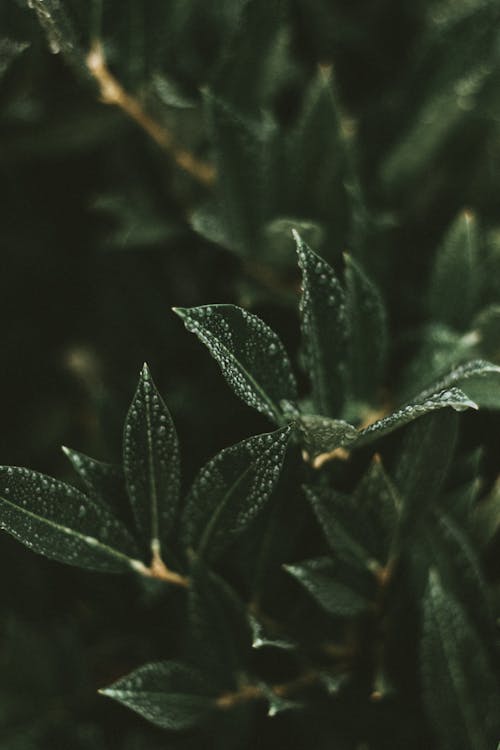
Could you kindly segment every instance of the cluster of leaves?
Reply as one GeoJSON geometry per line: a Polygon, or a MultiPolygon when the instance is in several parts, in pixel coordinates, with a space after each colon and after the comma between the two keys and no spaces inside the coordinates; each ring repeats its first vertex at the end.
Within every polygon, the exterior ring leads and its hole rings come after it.
{"type": "MultiPolygon", "coordinates": [[[[488,578],[500,539],[499,488],[491,453],[499,430],[493,412],[500,408],[500,256],[490,178],[497,161],[498,8],[494,2],[424,2],[410,12],[387,1],[378,18],[365,2],[365,24],[357,22],[348,3],[247,0],[212,3],[109,1],[29,0],[53,54],[61,56],[81,81],[81,91],[123,111],[94,105],[83,122],[68,119],[67,130],[43,132],[37,150],[87,153],[90,143],[107,151],[128,116],[168,153],[164,162],[146,148],[134,159],[135,140],[116,152],[117,184],[100,186],[92,210],[107,227],[95,240],[102,250],[167,250],[162,276],[171,285],[168,298],[178,316],[208,349],[235,395],[259,415],[244,422],[245,408],[215,394],[209,362],[198,374],[172,357],[169,397],[183,443],[183,483],[177,434],[170,414],[145,365],[125,422],[121,464],[104,463],[72,449],[64,450],[79,478],[78,486],[24,468],[0,467],[0,526],[30,549],[51,559],[102,574],[123,574],[122,598],[141,596],[141,644],[96,680],[75,657],[73,680],[90,691],[97,680],[102,692],[169,733],[175,746],[247,747],[265,735],[269,746],[496,749],[499,716],[498,591],[488,578]],[[393,60],[374,69],[377,86],[350,85],[354,60],[370,78],[374,26],[396,10],[402,29],[412,15],[415,30],[408,65],[395,77],[393,60]],[[274,424],[274,432],[248,437],[220,451],[191,479],[193,456],[240,419],[246,436],[263,420],[274,424]],[[258,306],[287,315],[286,343],[249,308],[258,306]],[[298,289],[295,253],[301,270],[300,346],[295,332],[298,289]],[[209,295],[228,295],[232,304],[203,304],[209,295]],[[458,211],[469,202],[480,209],[482,229],[472,210],[458,211]]],[[[22,684],[18,690],[33,708],[33,731],[5,733],[9,749],[37,747],[41,735],[49,744],[58,714],[68,710],[51,667],[42,663],[41,708],[22,684]]],[[[163,297],[149,294],[156,280],[138,261],[128,281],[141,306],[149,310],[138,337],[164,319],[163,297]]],[[[0,75],[7,80],[29,51],[21,33],[0,42],[0,75]]],[[[114,747],[101,721],[61,741],[85,749],[114,747]]],[[[143,723],[130,725],[123,747],[151,750],[165,743],[143,723]]],[[[6,107],[7,120],[22,129],[40,115],[15,101],[6,107]]],[[[169,317],[171,353],[184,352],[184,335],[174,316],[169,317]]],[[[59,658],[28,629],[24,638],[57,669],[59,658]]],[[[16,701],[6,700],[2,728],[19,725],[16,701]]],[[[132,721],[122,709],[92,707],[120,723],[132,721]]],[[[83,649],[78,635],[71,635],[67,651],[83,649]]],[[[113,254],[113,274],[129,260],[113,254]]],[[[105,400],[97,386],[93,408],[105,400]]],[[[101,292],[113,302],[111,282],[101,292]]],[[[17,647],[8,625],[5,642],[17,647]]],[[[17,668],[3,657],[8,676],[17,668]]]]}
{"type": "MultiPolygon", "coordinates": [[[[456,458],[458,412],[499,403],[500,366],[473,359],[441,377],[439,381],[386,416],[361,422],[367,406],[374,403],[383,369],[387,336],[381,296],[356,263],[347,258],[344,288],[332,268],[296,236],[302,279],[301,311],[304,364],[312,386],[311,396],[300,401],[289,358],[278,336],[257,317],[230,304],[175,310],[209,349],[234,393],[280,426],[275,432],[254,436],[222,451],[203,467],[180,505],[179,447],[172,419],[145,365],[124,426],[123,467],[103,464],[73,450],[64,449],[85,487],[83,491],[30,470],[5,467],[0,470],[0,526],[33,550],[56,560],[102,572],[132,572],[186,589],[189,638],[184,659],[149,663],[102,691],[161,727],[182,730],[196,725],[218,712],[264,701],[271,716],[284,711],[307,710],[318,689],[335,702],[353,690],[376,702],[405,689],[394,669],[392,634],[409,604],[413,606],[407,636],[418,638],[419,674],[414,676],[422,692],[427,716],[444,747],[491,748],[498,726],[494,628],[477,546],[469,536],[477,497],[474,467],[452,492],[447,485],[456,458]],[[213,569],[224,552],[236,555],[234,540],[250,529],[272,497],[290,441],[302,445],[305,462],[299,470],[305,496],[324,535],[327,550],[321,556],[279,566],[296,580],[326,615],[320,629],[323,654],[314,653],[307,627],[291,609],[277,622],[261,609],[266,585],[247,604],[213,569]],[[317,470],[347,449],[356,453],[363,447],[373,456],[365,473],[350,494],[317,470]],[[289,682],[270,683],[251,662],[251,647],[284,650],[298,672],[289,682]],[[387,474],[379,453],[372,453],[383,437],[409,424],[387,474]],[[329,641],[340,623],[349,623],[353,631],[338,643],[329,641]]],[[[442,297],[436,290],[449,282],[442,269],[445,260],[439,255],[431,289],[437,305],[442,297]]],[[[464,259],[458,251],[453,255],[456,273],[464,259]]],[[[278,575],[271,561],[265,575],[278,575]]]]}

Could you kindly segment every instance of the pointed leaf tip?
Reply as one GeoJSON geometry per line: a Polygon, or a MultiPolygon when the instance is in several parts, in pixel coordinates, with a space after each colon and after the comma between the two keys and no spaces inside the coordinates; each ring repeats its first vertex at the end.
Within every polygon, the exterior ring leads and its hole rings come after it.
{"type": "Polygon", "coordinates": [[[344,396],[347,324],[344,291],[333,268],[301,240],[297,244],[298,263],[302,273],[302,295],[300,303],[302,340],[304,347],[306,364],[312,387],[314,409],[316,413],[326,417],[337,417],[341,411],[344,396]]]}
{"type": "Polygon", "coordinates": [[[125,423],[123,445],[123,462],[128,494],[137,528],[141,535],[144,548],[152,552],[158,551],[157,547],[167,542],[178,507],[180,487],[180,466],[178,442],[174,424],[169,411],[157,390],[146,363],[141,372],[136,390],[125,423]]]}

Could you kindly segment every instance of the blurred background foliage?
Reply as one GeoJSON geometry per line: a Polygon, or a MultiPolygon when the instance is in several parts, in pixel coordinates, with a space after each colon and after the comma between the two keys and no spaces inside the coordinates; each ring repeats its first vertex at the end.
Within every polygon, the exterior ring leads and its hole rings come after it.
{"type": "MultiPolygon", "coordinates": [[[[0,161],[3,330],[1,464],[27,465],[58,477],[69,476],[69,467],[59,448],[62,443],[109,461],[118,458],[121,425],[143,360],[147,360],[174,416],[180,436],[186,485],[199,464],[221,448],[270,426],[231,396],[215,365],[169,308],[232,301],[259,312],[296,354],[298,273],[289,227],[296,226],[311,245],[338,268],[345,249],[359,258],[381,287],[388,304],[393,341],[389,388],[409,377],[424,382],[450,362],[475,352],[499,363],[500,235],[498,208],[500,174],[500,5],[489,0],[356,0],[188,0],[30,0],[3,0],[0,6],[0,161]],[[472,328],[446,319],[437,326],[427,285],[436,252],[464,208],[475,214],[481,257],[481,296],[472,312],[482,315],[472,328]],[[174,134],[176,142],[218,171],[215,182],[193,178],[119,108],[104,105],[85,60],[95,39],[101,40],[111,73],[161,128],[174,134]]],[[[148,750],[175,746],[172,739],[96,695],[95,690],[149,658],[168,657],[179,637],[176,593],[147,592],[129,581],[67,569],[35,556],[4,535],[0,545],[3,592],[0,614],[0,745],[7,750],[38,748],[148,750]]],[[[488,412],[479,418],[490,439],[486,459],[492,479],[498,471],[498,418],[488,412]]],[[[300,748],[306,731],[298,719],[285,725],[276,720],[272,743],[300,748]]],[[[174,741],[187,748],[190,737],[174,741]]]]}

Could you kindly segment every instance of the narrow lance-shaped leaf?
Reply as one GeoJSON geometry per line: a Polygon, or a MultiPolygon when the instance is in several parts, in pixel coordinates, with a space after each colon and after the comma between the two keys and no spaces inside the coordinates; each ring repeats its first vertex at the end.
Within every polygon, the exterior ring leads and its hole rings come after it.
{"type": "Polygon", "coordinates": [[[238,689],[238,676],[246,671],[251,653],[252,639],[245,606],[232,588],[226,581],[211,571],[197,555],[191,558],[190,575],[190,585],[188,593],[187,608],[189,622],[188,627],[188,645],[190,657],[203,672],[209,675],[214,691],[221,693],[238,689]]]}
{"type": "Polygon", "coordinates": [[[402,407],[393,413],[375,422],[359,432],[359,436],[355,443],[356,447],[372,442],[417,419],[430,413],[442,410],[449,407],[455,411],[460,412],[470,408],[477,409],[478,405],[461,390],[455,387],[451,387],[445,390],[422,394],[410,403],[402,407]]]}
{"type": "Polygon", "coordinates": [[[158,554],[168,538],[178,509],[180,479],[179,454],[177,436],[170,414],[155,386],[146,365],[144,365],[136,392],[129,410],[124,427],[123,460],[128,493],[135,521],[145,549],[149,548],[154,554],[158,554]]]}
{"type": "Polygon", "coordinates": [[[454,369],[445,375],[436,383],[421,394],[420,398],[426,398],[434,391],[458,387],[473,401],[482,408],[500,409],[500,367],[484,360],[473,360],[454,369]]]}
{"type": "Polygon", "coordinates": [[[350,199],[348,187],[353,184],[347,140],[342,130],[341,116],[330,70],[322,67],[306,89],[299,115],[285,142],[287,164],[285,189],[289,195],[288,204],[296,215],[311,216],[329,223],[332,243],[341,247],[346,243],[352,226],[354,205],[350,199]]]}
{"type": "Polygon", "coordinates": [[[196,334],[218,363],[227,382],[237,395],[246,403],[279,424],[284,422],[279,405],[282,400],[295,401],[297,397],[297,387],[286,351],[278,336],[256,316],[236,306],[224,304],[204,306],[190,309],[178,308],[173,309],[183,320],[187,329],[196,334]]]}
{"type": "Polygon", "coordinates": [[[293,576],[309,593],[318,603],[321,607],[334,616],[345,617],[355,616],[365,611],[370,607],[372,591],[369,590],[374,580],[369,582],[361,577],[359,571],[326,557],[308,560],[300,564],[288,565],[284,566],[285,570],[293,576]]]}
{"type": "Polygon", "coordinates": [[[413,531],[417,522],[433,504],[443,487],[453,456],[457,437],[458,417],[452,410],[443,410],[428,415],[411,426],[405,436],[395,474],[395,483],[403,498],[402,519],[402,533],[409,533],[413,531]]]}
{"type": "Polygon", "coordinates": [[[223,450],[202,468],[188,495],[183,516],[182,538],[186,547],[194,549],[201,555],[212,558],[218,554],[239,535],[257,514],[268,500],[278,480],[291,431],[291,427],[284,427],[272,433],[255,436],[223,450]]]}
{"type": "Polygon", "coordinates": [[[73,449],[63,446],[63,451],[68,458],[71,464],[85,485],[86,491],[92,498],[104,503],[121,518],[127,508],[126,499],[125,479],[121,467],[108,463],[99,461],[73,449]]]}
{"type": "Polygon", "coordinates": [[[305,486],[304,490],[327,540],[334,554],[345,559],[351,560],[371,571],[377,567],[377,563],[369,552],[358,539],[358,526],[362,525],[363,519],[358,508],[352,503],[352,498],[340,494],[328,488],[311,487],[305,486]]]}
{"type": "Polygon", "coordinates": [[[215,698],[212,694],[210,685],[204,677],[190,666],[176,661],[147,663],[108,688],[101,690],[100,693],[113,699],[131,709],[152,723],[164,729],[181,730],[196,726],[205,720],[216,707],[215,698]]]}
{"type": "Polygon", "coordinates": [[[349,335],[349,375],[348,384],[354,399],[364,402],[373,402],[384,373],[388,345],[386,312],[379,291],[351,256],[345,254],[347,315],[349,335]]]}
{"type": "Polygon", "coordinates": [[[491,614],[488,587],[482,569],[481,561],[467,533],[466,528],[457,523],[450,514],[445,513],[438,507],[430,513],[422,530],[422,534],[427,544],[429,557],[449,591],[469,609],[471,621],[486,642],[495,636],[495,628],[491,614]]]}
{"type": "Polygon", "coordinates": [[[330,417],[338,416],[343,406],[346,346],[346,318],[344,292],[333,269],[304,243],[298,234],[294,232],[297,248],[299,265],[302,271],[302,297],[300,301],[302,337],[308,371],[311,380],[314,406],[319,414],[330,417]]]}
{"type": "Polygon", "coordinates": [[[437,573],[431,569],[424,605],[423,632],[421,646],[421,668],[425,707],[440,742],[439,747],[446,750],[492,750],[497,743],[500,730],[499,714],[500,696],[489,658],[481,641],[458,602],[444,590],[437,573]]]}
{"type": "Polygon", "coordinates": [[[85,495],[71,486],[30,470],[14,467],[0,467],[0,527],[34,551],[55,560],[80,567],[105,572],[122,572],[134,566],[138,551],[126,529],[104,506],[98,505],[85,495]]]}
{"type": "MultiPolygon", "coordinates": [[[[222,216],[222,224],[225,228],[225,243],[234,251],[240,254],[249,255],[257,251],[260,231],[269,210],[269,201],[266,192],[267,178],[270,167],[271,145],[277,128],[268,113],[262,114],[259,120],[252,119],[246,114],[242,114],[205,88],[202,93],[205,106],[206,120],[211,132],[218,177],[217,182],[217,197],[220,204],[219,210],[222,216]]],[[[203,227],[197,221],[198,229],[203,227]]]]}
{"type": "Polygon", "coordinates": [[[380,457],[376,454],[367,472],[357,486],[354,493],[354,502],[359,518],[363,521],[360,525],[359,535],[365,549],[370,551],[371,555],[382,564],[386,564],[393,553],[398,540],[398,531],[402,500],[396,488],[383,467],[380,457]]]}
{"type": "Polygon", "coordinates": [[[475,218],[470,211],[465,211],[458,216],[449,229],[437,253],[430,283],[429,298],[429,311],[433,320],[439,320],[453,328],[462,330],[470,324],[479,300],[481,271],[479,255],[477,229],[475,218]]]}

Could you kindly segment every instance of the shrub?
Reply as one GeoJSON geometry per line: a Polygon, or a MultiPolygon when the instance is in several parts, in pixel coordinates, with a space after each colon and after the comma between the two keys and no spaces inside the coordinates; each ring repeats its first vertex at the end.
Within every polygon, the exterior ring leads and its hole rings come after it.
{"type": "MultiPolygon", "coordinates": [[[[94,616],[95,639],[124,645],[106,646],[109,680],[100,682],[99,692],[141,715],[136,722],[100,698],[85,725],[63,734],[78,748],[249,747],[428,748],[494,750],[499,737],[498,574],[494,562],[500,525],[497,442],[500,401],[500,255],[488,185],[498,80],[497,9],[493,3],[424,3],[400,9],[387,38],[405,37],[412,44],[399,72],[375,64],[371,91],[345,66],[360,54],[359,71],[368,65],[376,44],[371,25],[381,30],[394,4],[387,2],[376,12],[366,3],[362,22],[348,4],[320,2],[129,3],[127,12],[119,2],[29,0],[54,54],[61,54],[86,97],[99,96],[105,114],[93,104],[91,123],[104,116],[96,137],[106,148],[116,123],[131,120],[138,128],[122,137],[130,150],[143,129],[146,177],[137,169],[94,200],[93,209],[107,219],[100,240],[103,252],[131,251],[168,249],[172,310],[166,359],[172,361],[172,412],[181,414],[181,435],[145,364],[124,422],[121,461],[103,461],[64,447],[76,479],[57,480],[32,469],[0,467],[0,527],[37,554],[103,575],[105,593],[113,590],[114,573],[126,581],[117,591],[138,609],[137,626],[128,628],[125,609],[110,624],[94,616]],[[208,356],[189,346],[180,322],[207,348],[230,389],[219,392],[208,356]],[[472,156],[477,158],[474,190],[464,191],[472,156]],[[213,450],[212,435],[236,437],[213,450]],[[150,732],[144,719],[168,733],[150,732]],[[214,302],[212,289],[230,302],[214,302]]],[[[27,46],[17,39],[3,42],[0,71],[10,76],[27,46]]],[[[52,735],[44,728],[15,738],[12,747],[45,747],[52,735]]],[[[149,284],[131,274],[130,282],[147,306],[149,284]]],[[[399,59],[400,48],[379,51],[385,64],[399,59]]],[[[99,385],[90,389],[96,413],[104,401],[99,385]]]]}

